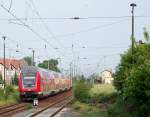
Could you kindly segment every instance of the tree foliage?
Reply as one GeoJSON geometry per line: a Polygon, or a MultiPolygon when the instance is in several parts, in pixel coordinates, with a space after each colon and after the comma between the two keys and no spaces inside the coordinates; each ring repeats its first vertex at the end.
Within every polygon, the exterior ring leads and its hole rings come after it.
{"type": "Polygon", "coordinates": [[[144,36],[146,41],[149,42],[150,38],[149,34],[146,28],[144,28],[144,36]]]}
{"type": "Polygon", "coordinates": [[[28,56],[24,57],[23,59],[27,62],[28,66],[32,66],[32,58],[28,56]]]}
{"type": "Polygon", "coordinates": [[[3,84],[3,79],[1,73],[0,76],[0,84],[3,84]]]}
{"type": "Polygon", "coordinates": [[[119,91],[123,92],[125,83],[129,78],[129,77],[134,70],[144,64],[146,60],[150,60],[150,44],[143,44],[139,45],[135,48],[134,53],[132,56],[131,48],[127,51],[129,52],[124,53],[126,54],[121,55],[121,62],[118,66],[116,71],[114,83],[116,87],[119,91]],[[134,61],[133,59],[134,57],[134,61]]]}
{"type": "Polygon", "coordinates": [[[132,112],[131,112],[133,116],[138,117],[144,116],[147,117],[150,115],[149,108],[150,110],[150,44],[146,43],[144,44],[136,45],[135,49],[134,47],[134,52],[132,56],[132,53],[131,48],[125,53],[122,55],[121,56],[121,61],[117,68],[114,81],[114,84],[116,88],[119,92],[127,104],[127,109],[124,110],[127,110],[132,107],[132,112]]]}
{"type": "Polygon", "coordinates": [[[58,72],[60,72],[59,68],[58,67],[58,60],[52,59],[48,60],[45,60],[41,63],[38,64],[39,67],[47,69],[58,72]]]}
{"type": "Polygon", "coordinates": [[[18,76],[16,72],[15,72],[12,82],[13,85],[18,85],[18,76]]]}
{"type": "Polygon", "coordinates": [[[89,92],[92,87],[92,85],[88,84],[85,79],[79,79],[81,80],[77,80],[75,84],[74,89],[75,98],[80,101],[83,102],[88,102],[90,98],[90,96],[89,92]]]}

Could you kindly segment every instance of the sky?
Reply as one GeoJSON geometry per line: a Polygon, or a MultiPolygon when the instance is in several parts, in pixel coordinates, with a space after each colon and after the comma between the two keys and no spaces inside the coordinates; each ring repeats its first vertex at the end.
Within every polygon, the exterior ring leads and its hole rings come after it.
{"type": "Polygon", "coordinates": [[[99,73],[106,69],[112,69],[114,72],[116,67],[120,61],[120,54],[123,54],[130,47],[131,43],[130,39],[131,33],[131,9],[130,4],[133,2],[137,4],[137,6],[135,9],[135,16],[145,16],[143,17],[135,17],[135,36],[136,40],[143,40],[143,29],[145,26],[149,32],[150,30],[150,11],[149,7],[150,1],[148,0],[0,0],[0,56],[2,59],[3,55],[3,41],[2,36],[6,36],[6,58],[15,58],[20,59],[26,56],[32,56],[32,52],[31,48],[35,50],[35,62],[38,63],[44,61],[42,60],[53,58],[58,60],[60,64],[59,65],[63,71],[69,73],[70,66],[71,62],[76,72],[88,76],[94,73],[99,73]],[[75,17],[79,17],[81,19],[72,19],[75,17]],[[17,49],[20,52],[16,52],[17,49]]]}

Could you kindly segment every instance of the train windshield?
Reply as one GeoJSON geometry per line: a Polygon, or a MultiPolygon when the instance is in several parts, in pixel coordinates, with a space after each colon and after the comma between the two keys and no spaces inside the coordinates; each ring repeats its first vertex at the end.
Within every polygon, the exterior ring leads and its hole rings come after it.
{"type": "Polygon", "coordinates": [[[24,67],[20,70],[22,70],[23,82],[23,86],[28,88],[32,88],[35,87],[36,81],[37,68],[35,67],[24,67]]]}
{"type": "Polygon", "coordinates": [[[32,87],[30,88],[35,87],[35,82],[36,78],[33,76],[26,76],[24,77],[23,78],[23,83],[24,87],[32,87]]]}

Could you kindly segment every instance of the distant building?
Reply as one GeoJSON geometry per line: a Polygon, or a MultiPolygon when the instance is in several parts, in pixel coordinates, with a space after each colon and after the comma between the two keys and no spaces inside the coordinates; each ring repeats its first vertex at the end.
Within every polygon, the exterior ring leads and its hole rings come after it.
{"type": "MultiPolygon", "coordinates": [[[[19,60],[15,59],[5,59],[5,80],[7,84],[10,84],[11,83],[13,76],[14,78],[14,76],[16,72],[18,76],[21,67],[23,66],[27,66],[27,64],[23,59],[19,60]]],[[[0,73],[2,76],[4,80],[4,64],[3,59],[0,59],[0,73]]]]}
{"type": "Polygon", "coordinates": [[[113,81],[114,80],[112,76],[112,70],[104,70],[101,74],[102,79],[102,83],[107,84],[111,84],[113,81]]]}

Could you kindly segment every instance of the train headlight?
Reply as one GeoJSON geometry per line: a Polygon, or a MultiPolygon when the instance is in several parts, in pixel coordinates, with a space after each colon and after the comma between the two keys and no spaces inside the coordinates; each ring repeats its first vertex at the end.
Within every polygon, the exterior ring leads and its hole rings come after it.
{"type": "Polygon", "coordinates": [[[38,92],[38,94],[42,94],[42,92],[38,92]]]}

